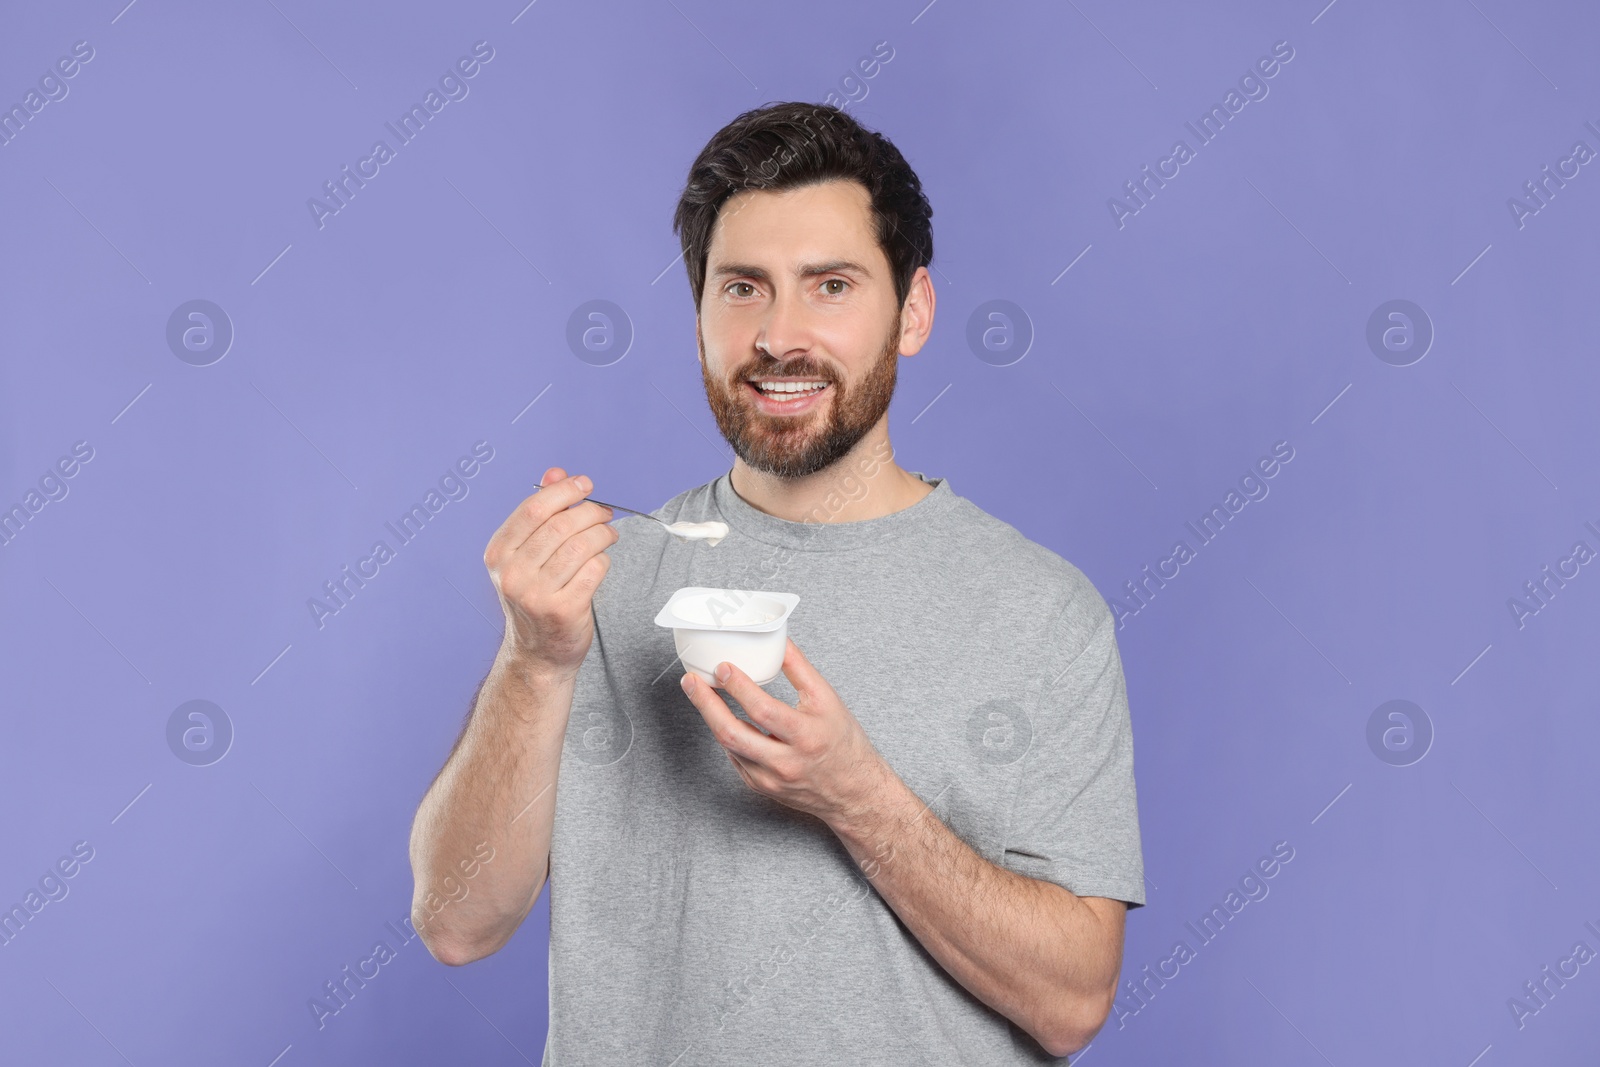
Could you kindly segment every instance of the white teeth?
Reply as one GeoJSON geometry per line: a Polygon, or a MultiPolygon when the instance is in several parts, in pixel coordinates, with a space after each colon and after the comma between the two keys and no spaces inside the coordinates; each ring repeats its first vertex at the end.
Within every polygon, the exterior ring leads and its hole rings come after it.
{"type": "Polygon", "coordinates": [[[769,396],[778,393],[810,394],[826,387],[827,382],[754,382],[761,391],[769,396]]]}

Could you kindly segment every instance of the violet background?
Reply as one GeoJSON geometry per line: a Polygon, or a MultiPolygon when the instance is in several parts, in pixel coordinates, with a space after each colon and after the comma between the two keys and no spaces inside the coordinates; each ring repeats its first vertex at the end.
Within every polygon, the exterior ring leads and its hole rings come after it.
{"type": "Polygon", "coordinates": [[[692,308],[669,217],[691,160],[715,129],[751,106],[835,94],[905,151],[934,204],[936,329],[927,349],[904,362],[890,425],[898,456],[1076,563],[1111,600],[1280,440],[1295,458],[1119,632],[1132,710],[1149,905],[1129,917],[1123,978],[1132,982],[1185,938],[1198,956],[1091,1045],[1092,1064],[1556,1064],[1594,1056],[1600,973],[1589,964],[1520,1029],[1506,1003],[1600,924],[1594,767],[1600,577],[1587,565],[1520,629],[1506,602],[1581,540],[1600,549],[1594,316],[1600,164],[1589,164],[1520,228],[1506,202],[1581,139],[1600,150],[1599,10],[1588,4],[1486,0],[979,5],[957,1],[736,7],[709,3],[172,4],[9,5],[0,37],[0,103],[10,106],[80,39],[96,54],[0,154],[0,508],[11,508],[80,439],[95,455],[0,553],[2,905],[10,907],[80,839],[96,854],[0,953],[0,1059],[81,1064],[537,1063],[547,1008],[545,903],[499,955],[453,971],[413,940],[320,1032],[307,1001],[409,912],[409,823],[499,642],[500,613],[480,557],[491,532],[550,464],[591,474],[601,498],[648,509],[730,467],[696,372],[692,308]],[[320,230],[305,204],[480,39],[495,51],[469,86],[320,230]],[[481,439],[495,458],[320,630],[306,604],[481,439]],[[1106,203],[1281,40],[1295,58],[1120,230],[1106,203]],[[194,367],[167,347],[168,316],[192,298],[219,304],[236,333],[223,359],[194,367]],[[1367,346],[1368,316],[1393,298],[1419,304],[1436,334],[1421,361],[1394,367],[1367,346]],[[224,759],[192,767],[168,748],[168,718],[194,698],[220,705],[235,733],[224,759]],[[1424,759],[1395,767],[1368,747],[1368,718],[1395,698],[1418,704],[1435,733],[1424,759]],[[968,321],[995,298],[1019,305],[1034,336],[1025,358],[998,367],[968,346],[968,321]],[[1210,945],[1186,930],[1281,840],[1296,856],[1210,945]],[[622,308],[632,344],[584,361],[567,344],[568,319],[591,299],[622,308]],[[894,54],[870,79],[847,78],[881,40],[894,54]]]}

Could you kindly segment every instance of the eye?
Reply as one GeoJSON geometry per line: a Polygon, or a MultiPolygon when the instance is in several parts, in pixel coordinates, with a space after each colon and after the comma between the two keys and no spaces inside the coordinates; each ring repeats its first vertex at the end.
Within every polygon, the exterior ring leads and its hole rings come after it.
{"type": "MultiPolygon", "coordinates": [[[[822,285],[826,286],[836,284],[847,287],[850,283],[844,279],[838,278],[833,278],[825,281],[822,285]]],[[[831,292],[827,295],[842,295],[842,290],[831,292]]]]}
{"type": "MultiPolygon", "coordinates": [[[[730,290],[736,287],[742,286],[753,290],[754,287],[749,283],[741,281],[737,281],[731,284],[726,288],[730,290]]],[[[742,294],[733,294],[736,295],[744,295],[742,294]]]]}

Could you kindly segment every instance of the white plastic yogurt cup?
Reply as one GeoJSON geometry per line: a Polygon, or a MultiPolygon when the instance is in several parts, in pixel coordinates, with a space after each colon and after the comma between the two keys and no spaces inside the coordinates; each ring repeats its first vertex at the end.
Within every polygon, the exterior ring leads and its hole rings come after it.
{"type": "Polygon", "coordinates": [[[787,638],[787,619],[799,602],[797,594],[687,586],[676,591],[654,619],[656,625],[672,629],[676,650],[685,668],[709,684],[717,686],[713,672],[720,662],[731,662],[759,685],[766,685],[780,676],[787,638]]]}

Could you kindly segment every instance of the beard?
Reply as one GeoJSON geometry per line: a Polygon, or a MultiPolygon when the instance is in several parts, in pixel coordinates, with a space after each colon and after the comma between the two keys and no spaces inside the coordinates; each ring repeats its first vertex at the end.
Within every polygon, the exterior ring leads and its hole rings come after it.
{"type": "Polygon", "coordinates": [[[896,385],[900,320],[896,314],[892,333],[880,354],[861,381],[849,387],[824,366],[804,359],[785,364],[763,353],[754,363],[741,365],[725,380],[715,380],[709,369],[698,318],[696,327],[702,374],[709,404],[720,430],[739,458],[752,469],[782,478],[802,478],[824,470],[845,457],[887,412],[896,385]],[[747,390],[746,379],[765,375],[803,378],[828,382],[832,393],[822,405],[802,416],[774,416],[761,412],[747,390]]]}

